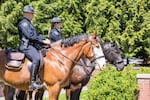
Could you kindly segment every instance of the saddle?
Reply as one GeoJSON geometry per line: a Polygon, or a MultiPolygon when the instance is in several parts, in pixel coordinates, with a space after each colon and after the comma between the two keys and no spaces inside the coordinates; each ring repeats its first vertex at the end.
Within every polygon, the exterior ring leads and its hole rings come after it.
{"type": "Polygon", "coordinates": [[[7,55],[7,62],[5,66],[7,69],[12,70],[19,70],[23,67],[20,65],[24,62],[25,54],[17,51],[10,51],[12,52],[8,52],[7,55]]]}
{"type": "MultiPolygon", "coordinates": [[[[11,51],[11,50],[7,52],[7,64],[6,62],[5,66],[8,70],[19,71],[23,66],[22,65],[25,59],[25,54],[18,51],[11,51]]],[[[45,51],[46,52],[45,50],[41,50],[41,54],[42,54],[44,58],[46,55],[45,51]]]]}

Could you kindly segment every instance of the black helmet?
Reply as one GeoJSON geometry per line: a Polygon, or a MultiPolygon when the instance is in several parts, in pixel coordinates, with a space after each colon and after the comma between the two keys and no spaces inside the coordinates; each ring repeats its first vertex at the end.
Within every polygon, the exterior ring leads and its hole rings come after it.
{"type": "Polygon", "coordinates": [[[60,23],[61,21],[62,20],[58,17],[54,17],[51,21],[53,23],[60,23]]]}
{"type": "Polygon", "coordinates": [[[27,5],[25,6],[24,7],[23,12],[34,13],[34,10],[32,6],[27,5]]]}

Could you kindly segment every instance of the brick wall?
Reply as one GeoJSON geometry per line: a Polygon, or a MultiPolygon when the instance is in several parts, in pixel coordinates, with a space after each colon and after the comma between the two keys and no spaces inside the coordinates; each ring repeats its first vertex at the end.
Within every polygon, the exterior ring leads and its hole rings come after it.
{"type": "Polygon", "coordinates": [[[137,74],[137,80],[139,87],[140,91],[139,89],[138,100],[150,100],[150,74],[137,74]]]}

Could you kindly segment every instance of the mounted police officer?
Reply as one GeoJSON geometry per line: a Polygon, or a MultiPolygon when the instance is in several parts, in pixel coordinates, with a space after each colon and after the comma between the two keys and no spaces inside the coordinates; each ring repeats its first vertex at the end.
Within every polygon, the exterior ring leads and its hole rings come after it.
{"type": "Polygon", "coordinates": [[[36,31],[36,30],[33,26],[31,22],[32,19],[34,14],[34,10],[32,6],[26,5],[25,7],[24,5],[23,14],[24,18],[18,23],[18,28],[20,40],[20,44],[19,49],[21,52],[25,53],[26,56],[32,63],[30,75],[30,81],[29,90],[39,89],[43,87],[43,85],[39,84],[38,84],[34,81],[36,81],[36,76],[38,72],[40,60],[40,57],[38,51],[36,47],[36,44],[41,44],[39,43],[50,45],[50,43],[49,39],[45,39],[42,35],[39,35],[36,31]]]}
{"type": "Polygon", "coordinates": [[[62,39],[61,30],[61,19],[58,17],[54,17],[53,19],[52,17],[51,24],[51,29],[49,33],[49,39],[52,41],[50,42],[55,42],[61,39],[62,39]]]}

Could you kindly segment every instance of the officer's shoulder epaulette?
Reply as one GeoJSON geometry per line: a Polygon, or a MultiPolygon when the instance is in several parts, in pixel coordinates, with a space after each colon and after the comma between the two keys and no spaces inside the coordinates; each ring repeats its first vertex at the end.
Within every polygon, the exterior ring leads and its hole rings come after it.
{"type": "Polygon", "coordinates": [[[21,26],[26,27],[28,26],[28,22],[24,20],[23,19],[20,23],[21,26]]]}
{"type": "Polygon", "coordinates": [[[56,31],[54,31],[55,36],[56,35],[58,35],[60,34],[56,31]]]}
{"type": "Polygon", "coordinates": [[[24,21],[20,24],[24,27],[27,27],[28,25],[29,24],[25,21],[24,21]]]}

